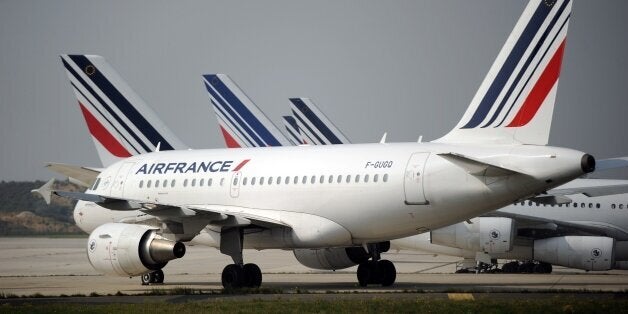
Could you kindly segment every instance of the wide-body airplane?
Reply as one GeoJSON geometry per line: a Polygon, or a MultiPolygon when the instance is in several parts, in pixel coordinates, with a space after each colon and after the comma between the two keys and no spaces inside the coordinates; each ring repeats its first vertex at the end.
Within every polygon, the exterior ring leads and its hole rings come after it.
{"type": "MultiPolygon", "coordinates": [[[[489,75],[502,74],[528,77],[507,88],[519,90],[522,97],[513,97],[508,110],[488,94],[507,89],[504,85],[490,88],[486,98],[474,100],[457,126],[446,136],[431,143],[372,144],[223,150],[159,151],[125,158],[102,170],[92,188],[85,193],[52,191],[58,195],[91,202],[113,210],[141,210],[157,219],[162,226],[121,223],[104,224],[93,231],[88,242],[88,258],[98,271],[125,276],[139,275],[162,268],[167,261],[184,255],[184,247],[180,241],[189,241],[208,225],[220,228],[220,250],[235,260],[223,270],[222,282],[225,287],[260,286],[262,273],[255,264],[243,264],[242,248],[250,242],[247,238],[257,238],[258,248],[303,248],[366,247],[372,260],[359,264],[358,275],[359,284],[378,283],[389,286],[396,278],[393,264],[380,258],[379,243],[433,229],[470,218],[550,189],[594,170],[595,161],[591,156],[578,151],[546,146],[554,103],[570,5],[569,1],[550,4],[542,1],[531,1],[493,67],[489,75]],[[532,67],[523,69],[503,61],[512,58],[532,67]],[[466,183],[452,186],[451,182],[466,183]]],[[[69,55],[66,69],[80,84],[75,87],[97,107],[103,105],[100,93],[115,98],[111,90],[90,91],[103,77],[95,65],[85,58],[69,55]]]]}

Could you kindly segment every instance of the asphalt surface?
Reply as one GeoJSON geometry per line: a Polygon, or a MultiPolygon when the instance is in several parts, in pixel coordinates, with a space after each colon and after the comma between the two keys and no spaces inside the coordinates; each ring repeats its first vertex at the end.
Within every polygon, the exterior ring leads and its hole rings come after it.
{"type": "Polygon", "coordinates": [[[185,257],[171,262],[164,268],[165,283],[147,286],[141,286],[139,278],[101,276],[91,268],[85,253],[86,238],[0,238],[0,294],[10,298],[2,299],[0,303],[45,302],[96,303],[186,302],[216,299],[250,298],[254,299],[277,298],[276,292],[282,298],[371,298],[376,297],[399,298],[460,298],[497,297],[504,298],[531,297],[533,292],[541,292],[540,296],[549,297],[557,293],[578,293],[589,298],[624,298],[628,289],[628,271],[588,272],[556,267],[552,274],[453,274],[458,258],[406,251],[384,254],[384,258],[393,261],[398,271],[397,281],[393,287],[383,288],[378,286],[358,287],[355,273],[356,267],[337,272],[312,270],[299,264],[290,251],[274,250],[259,251],[245,250],[245,261],[259,264],[263,274],[262,294],[234,295],[223,294],[220,279],[222,268],[231,262],[230,258],[219,253],[216,249],[197,246],[189,246],[185,257]],[[171,295],[145,296],[158,292],[168,294],[183,292],[188,295],[171,295]],[[16,296],[46,296],[46,298],[11,298],[16,296]],[[52,298],[56,296],[88,296],[92,294],[98,297],[70,297],[52,298]],[[125,296],[105,296],[122,294],[125,296]]]}

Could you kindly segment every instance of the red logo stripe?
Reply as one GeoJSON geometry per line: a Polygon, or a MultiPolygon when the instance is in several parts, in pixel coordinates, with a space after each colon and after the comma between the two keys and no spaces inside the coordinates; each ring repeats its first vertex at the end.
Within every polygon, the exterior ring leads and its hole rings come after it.
{"type": "Polygon", "coordinates": [[[221,126],[220,125],[220,129],[225,140],[226,146],[229,148],[239,148],[241,147],[235,139],[221,126]]]}
{"type": "Polygon", "coordinates": [[[559,77],[560,73],[565,43],[564,39],[540,77],[538,81],[531,91],[524,103],[513,119],[506,127],[519,127],[524,126],[530,122],[537,112],[559,77]]]}
{"type": "Polygon", "coordinates": [[[251,160],[249,159],[245,159],[247,160],[244,160],[239,164],[238,165],[233,171],[238,171],[251,160]]]}
{"type": "Polygon", "coordinates": [[[84,106],[80,101],[79,105],[86,122],[89,130],[92,135],[114,156],[124,158],[132,156],[120,143],[84,106]]]}

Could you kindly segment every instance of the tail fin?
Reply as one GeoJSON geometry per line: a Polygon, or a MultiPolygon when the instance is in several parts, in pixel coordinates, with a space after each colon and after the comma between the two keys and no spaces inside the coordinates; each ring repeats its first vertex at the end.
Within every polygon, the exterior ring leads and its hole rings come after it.
{"type": "Polygon", "coordinates": [[[290,98],[292,113],[296,120],[302,135],[310,144],[318,145],[339,144],[348,144],[350,142],[344,135],[323,113],[309,98],[290,98]]]}
{"type": "Polygon", "coordinates": [[[103,166],[107,166],[123,158],[153,151],[159,144],[162,150],[185,149],[187,148],[165,125],[150,108],[131,88],[106,61],[103,57],[95,55],[61,55],[61,59],[96,147],[103,166]]]}
{"type": "Polygon", "coordinates": [[[209,74],[203,76],[205,85],[211,100],[212,106],[218,118],[218,121],[227,146],[231,148],[242,147],[290,146],[290,142],[286,138],[279,130],[266,116],[226,74],[209,74]]]}
{"type": "Polygon", "coordinates": [[[571,0],[531,0],[527,6],[470,104],[465,114],[455,128],[436,142],[489,143],[501,144],[514,143],[543,145],[547,144],[548,140],[569,20],[571,15],[571,0]]]}
{"type": "Polygon", "coordinates": [[[301,134],[298,127],[297,123],[294,117],[290,116],[282,116],[283,123],[287,133],[289,141],[294,145],[296,145],[305,144],[303,139],[301,138],[301,134]]]}

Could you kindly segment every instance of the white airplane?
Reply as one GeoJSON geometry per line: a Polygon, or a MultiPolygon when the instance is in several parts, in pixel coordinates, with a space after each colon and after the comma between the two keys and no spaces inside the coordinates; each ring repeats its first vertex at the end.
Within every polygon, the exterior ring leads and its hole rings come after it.
{"type": "MultiPolygon", "coordinates": [[[[259,286],[262,276],[257,266],[243,263],[242,248],[319,248],[323,255],[329,248],[368,247],[372,261],[361,263],[357,273],[360,284],[377,283],[389,285],[395,281],[395,270],[391,262],[380,260],[377,243],[418,233],[460,221],[545,191],[593,170],[595,162],[591,156],[574,150],[546,146],[553,108],[570,4],[561,2],[552,5],[539,1],[531,1],[497,60],[499,73],[506,71],[513,77],[522,69],[503,62],[513,56],[523,64],[529,60],[536,65],[525,73],[530,79],[517,85],[524,97],[513,102],[512,111],[503,118],[506,122],[487,129],[475,124],[485,110],[484,120],[491,120],[499,106],[497,101],[487,109],[483,101],[474,101],[457,126],[447,136],[430,143],[372,144],[334,146],[286,147],[226,150],[160,151],[127,158],[102,170],[92,188],[85,193],[53,191],[57,195],[93,202],[101,206],[116,210],[139,209],[158,219],[161,227],[123,223],[106,224],[95,229],[88,240],[88,256],[93,266],[101,272],[126,276],[139,275],[162,268],[167,261],[181,256],[185,248],[179,241],[189,241],[209,224],[220,231],[220,250],[235,260],[222,271],[224,287],[259,286]],[[523,53],[517,50],[519,39],[530,34],[552,33],[550,40],[539,35],[524,45],[523,53]],[[539,19],[561,23],[535,23],[537,27],[521,27],[539,19]],[[448,184],[455,181],[467,183],[459,186],[448,184]]],[[[96,65],[89,63],[69,65],[79,77],[90,84],[92,80],[86,69],[96,65]]]]}

